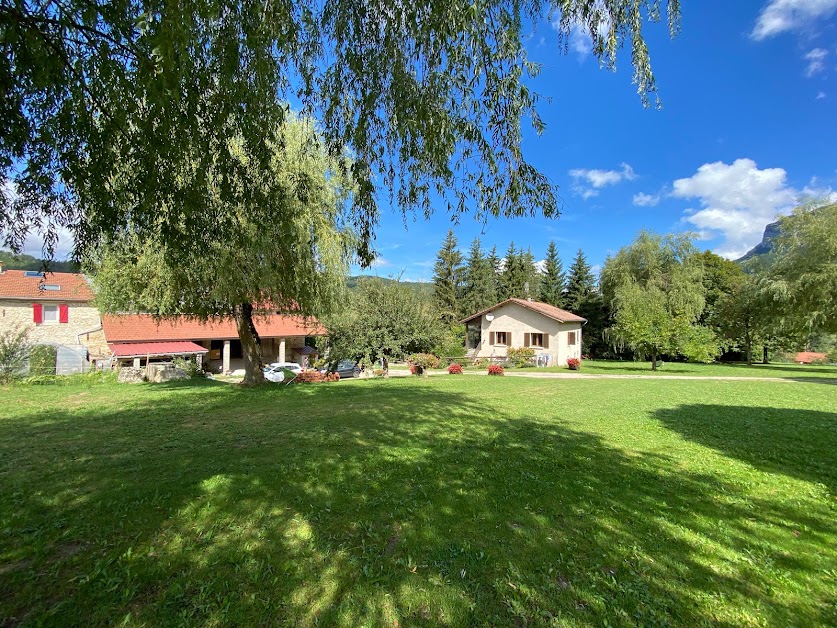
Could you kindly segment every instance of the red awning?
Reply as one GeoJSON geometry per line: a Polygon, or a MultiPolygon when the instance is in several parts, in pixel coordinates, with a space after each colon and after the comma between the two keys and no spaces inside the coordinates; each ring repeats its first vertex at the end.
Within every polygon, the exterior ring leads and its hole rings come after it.
{"type": "Polygon", "coordinates": [[[171,342],[133,343],[113,343],[108,345],[116,357],[120,358],[172,356],[201,354],[208,353],[209,350],[195,343],[186,341],[171,342]]]}

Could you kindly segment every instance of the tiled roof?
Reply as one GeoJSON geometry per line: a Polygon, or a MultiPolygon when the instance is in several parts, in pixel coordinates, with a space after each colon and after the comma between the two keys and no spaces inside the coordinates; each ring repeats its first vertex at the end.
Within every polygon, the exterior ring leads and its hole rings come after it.
{"type": "Polygon", "coordinates": [[[515,298],[511,298],[496,304],[461,320],[462,323],[467,322],[484,314],[508,304],[513,303],[529,309],[548,317],[563,323],[572,322],[586,323],[587,320],[571,312],[556,307],[546,303],[515,298]]]}
{"type": "MultiPolygon", "coordinates": [[[[108,343],[125,342],[143,342],[210,339],[232,339],[239,338],[235,322],[229,319],[204,322],[181,317],[157,319],[147,314],[106,315],[102,315],[102,324],[108,343]]],[[[325,335],[325,329],[315,320],[273,314],[254,317],[255,326],[261,338],[276,337],[325,335]]]]}
{"type": "Polygon", "coordinates": [[[128,343],[119,343],[109,344],[109,347],[116,357],[125,358],[130,357],[161,356],[202,354],[208,352],[208,349],[194,343],[186,341],[181,341],[177,342],[128,343]]]}
{"type": "Polygon", "coordinates": [[[84,275],[75,273],[47,273],[46,275],[26,276],[27,271],[19,270],[5,270],[0,275],[0,298],[21,299],[36,301],[91,301],[93,297],[93,292],[84,275]],[[58,290],[45,290],[44,285],[59,286],[58,290]]]}

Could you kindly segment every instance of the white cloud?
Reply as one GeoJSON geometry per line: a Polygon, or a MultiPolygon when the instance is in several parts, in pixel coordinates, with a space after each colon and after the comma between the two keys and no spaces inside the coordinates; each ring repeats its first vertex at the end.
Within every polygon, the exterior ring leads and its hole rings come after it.
{"type": "Polygon", "coordinates": [[[660,194],[653,195],[644,193],[638,193],[633,196],[633,205],[643,207],[653,207],[659,204],[661,198],[660,194]]]}
{"type": "Polygon", "coordinates": [[[814,48],[803,57],[808,63],[805,72],[805,76],[809,78],[825,70],[825,60],[829,53],[826,49],[820,48],[814,48]]]}
{"type": "Polygon", "coordinates": [[[825,92],[824,91],[820,91],[817,93],[816,100],[822,100],[826,98],[827,96],[825,92]]]}
{"type": "Polygon", "coordinates": [[[788,213],[800,192],[787,185],[787,172],[781,168],[759,169],[752,159],[739,159],[730,165],[718,162],[702,165],[692,177],[675,180],[672,196],[685,199],[698,198],[703,209],[686,213],[685,221],[706,235],[723,236],[723,241],[716,251],[719,255],[733,259],[741,256],[760,241],[765,226],[774,220],[778,214],[788,213]]]}
{"type": "Polygon", "coordinates": [[[626,163],[621,163],[621,170],[579,169],[575,169],[568,171],[575,181],[573,188],[574,192],[586,200],[599,194],[599,190],[604,187],[617,184],[624,180],[634,180],[636,175],[632,167],[626,163]],[[586,181],[586,185],[581,183],[586,181]]]}
{"type": "Polygon", "coordinates": [[[377,256],[370,265],[370,268],[378,268],[391,265],[391,262],[385,258],[380,256],[377,256]]]}
{"type": "Polygon", "coordinates": [[[797,31],[811,27],[817,20],[830,17],[837,9],[837,0],[771,0],[761,12],[751,33],[751,38],[758,40],[763,40],[781,33],[791,31],[797,31]]]}
{"type": "Polygon", "coordinates": [[[569,38],[569,49],[575,54],[579,60],[583,62],[586,58],[592,54],[593,41],[591,36],[582,28],[578,26],[573,26],[569,38]]]}

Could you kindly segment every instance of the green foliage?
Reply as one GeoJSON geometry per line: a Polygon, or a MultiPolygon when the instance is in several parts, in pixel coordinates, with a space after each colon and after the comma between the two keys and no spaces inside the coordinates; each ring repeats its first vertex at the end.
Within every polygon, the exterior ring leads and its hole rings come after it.
{"type": "Polygon", "coordinates": [[[29,339],[29,328],[12,326],[0,333],[0,383],[7,383],[23,374],[32,349],[29,339]]]}
{"type": "Polygon", "coordinates": [[[441,322],[432,300],[397,282],[383,282],[376,278],[363,278],[358,284],[356,289],[348,294],[344,307],[340,311],[323,320],[329,332],[327,343],[329,359],[335,363],[344,358],[371,364],[383,357],[390,359],[402,358],[411,353],[430,352],[446,337],[447,329],[441,322]]]}
{"type": "Polygon", "coordinates": [[[56,371],[56,367],[57,347],[50,345],[36,345],[32,347],[29,358],[29,371],[30,375],[55,375],[56,371]]]}
{"type": "Polygon", "coordinates": [[[460,358],[465,356],[465,326],[460,324],[456,324],[445,330],[439,341],[432,350],[433,353],[444,358],[460,358]]]}
{"type": "Polygon", "coordinates": [[[564,304],[569,311],[576,313],[585,301],[596,290],[596,281],[591,268],[582,249],[579,249],[570,268],[567,279],[566,286],[566,292],[564,296],[564,304]]]}
{"type": "Polygon", "coordinates": [[[535,349],[529,347],[522,347],[518,348],[509,348],[507,354],[507,359],[515,368],[534,366],[535,349]]]}
{"type": "Polygon", "coordinates": [[[795,209],[791,215],[780,219],[781,235],[776,239],[772,261],[766,271],[766,288],[776,305],[777,317],[782,317],[786,325],[796,325],[811,331],[837,332],[837,204],[824,205],[819,201],[813,200],[795,209]]]}
{"type": "Polygon", "coordinates": [[[616,346],[627,346],[641,355],[652,357],[652,368],[656,369],[656,359],[660,354],[682,355],[702,362],[719,350],[713,333],[696,324],[705,306],[702,263],[688,236],[679,235],[662,237],[648,232],[641,232],[632,245],[621,249],[616,256],[607,260],[602,273],[602,293],[613,310],[613,325],[608,331],[616,346]]]}
{"type": "Polygon", "coordinates": [[[464,270],[460,314],[465,317],[487,308],[498,302],[497,289],[497,277],[494,265],[496,261],[484,256],[480,244],[479,238],[475,238],[470,249],[464,270]]]}
{"type": "Polygon", "coordinates": [[[218,318],[235,319],[244,351],[246,384],[262,381],[261,360],[253,319],[261,310],[303,316],[323,316],[334,310],[342,300],[345,276],[355,235],[346,228],[346,202],[353,190],[353,182],[344,174],[352,167],[348,160],[331,155],[311,121],[288,115],[283,126],[275,130],[267,174],[261,171],[256,155],[249,155],[242,141],[236,142],[240,167],[250,172],[248,201],[240,203],[229,202],[217,189],[209,208],[225,228],[209,231],[187,249],[179,249],[165,244],[165,239],[146,239],[131,231],[108,241],[87,261],[96,287],[96,302],[103,311],[145,311],[159,316],[180,315],[205,320],[218,318]]]}
{"type": "Polygon", "coordinates": [[[51,272],[62,272],[77,273],[80,269],[78,264],[73,261],[56,261],[42,260],[26,254],[15,254],[9,251],[0,250],[0,262],[5,270],[15,269],[19,270],[42,271],[47,265],[51,272]]]}
{"type": "Polygon", "coordinates": [[[420,367],[423,369],[433,369],[438,368],[440,362],[438,356],[428,353],[415,353],[408,356],[407,361],[414,366],[420,367]]]}
{"type": "Polygon", "coordinates": [[[530,249],[517,251],[514,242],[511,242],[503,262],[503,270],[500,276],[500,291],[499,296],[501,300],[512,298],[525,298],[538,295],[539,287],[539,277],[535,265],[535,261],[530,249]]]}
{"type": "MultiPolygon", "coordinates": [[[[10,231],[10,244],[18,251],[30,226],[41,223],[47,227],[46,252],[54,251],[59,226],[79,225],[79,247],[96,246],[100,237],[129,228],[171,250],[186,250],[207,235],[235,224],[212,211],[219,192],[229,204],[250,203],[250,175],[228,140],[239,137],[265,176],[272,151],[270,135],[263,132],[281,124],[288,109],[281,100],[293,97],[322,120],[329,147],[348,146],[357,157],[351,172],[359,184],[350,218],[360,236],[357,251],[362,260],[371,263],[378,185],[386,187],[401,210],[430,214],[440,201],[454,217],[476,207],[476,217],[559,214],[554,185],[522,157],[522,119],[529,118],[538,133],[545,127],[536,110],[538,96],[528,86],[540,67],[528,59],[525,42],[532,25],[548,18],[565,41],[577,27],[593,36],[593,52],[604,67],[615,68],[617,50],[630,48],[635,82],[644,103],[656,90],[642,27],[661,18],[659,6],[633,0],[569,0],[554,17],[552,4],[541,2],[429,2],[416,6],[387,1],[371,5],[357,0],[340,0],[335,3],[195,0],[186,11],[141,0],[93,4],[85,0],[67,0],[59,5],[4,1],[0,6],[0,79],[5,90],[0,116],[0,175],[13,180],[18,196],[0,195],[0,231],[10,231]]],[[[679,24],[679,0],[669,0],[669,32],[675,34],[679,24]]]]}
{"type": "Polygon", "coordinates": [[[566,287],[566,277],[563,269],[563,265],[554,241],[550,241],[547,251],[543,276],[541,278],[538,300],[560,308],[564,308],[564,294],[566,287]]]}
{"type": "Polygon", "coordinates": [[[174,366],[182,370],[191,378],[201,378],[205,376],[203,368],[198,365],[196,359],[192,358],[177,357],[173,361],[174,366]]]}
{"type": "Polygon", "coordinates": [[[433,282],[434,286],[434,295],[442,320],[448,324],[452,324],[459,318],[460,310],[459,302],[463,277],[462,255],[457,248],[458,244],[454,232],[450,229],[437,255],[437,259],[434,268],[433,282]]]}

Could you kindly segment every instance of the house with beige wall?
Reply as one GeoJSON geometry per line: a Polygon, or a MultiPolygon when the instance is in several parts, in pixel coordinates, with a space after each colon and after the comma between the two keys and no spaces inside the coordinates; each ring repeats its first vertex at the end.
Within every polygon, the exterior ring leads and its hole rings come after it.
{"type": "Polygon", "coordinates": [[[19,270],[4,270],[0,264],[0,334],[15,328],[25,328],[29,330],[30,343],[87,347],[83,337],[86,332],[100,326],[99,310],[93,305],[93,292],[85,275],[73,273],[47,273],[19,270]]]}
{"type": "Polygon", "coordinates": [[[535,351],[536,356],[548,357],[548,365],[566,366],[568,358],[580,358],[582,326],[587,322],[584,318],[546,303],[525,299],[511,298],[461,320],[466,326],[466,349],[470,357],[500,359],[505,357],[510,348],[530,347],[535,351]]]}

